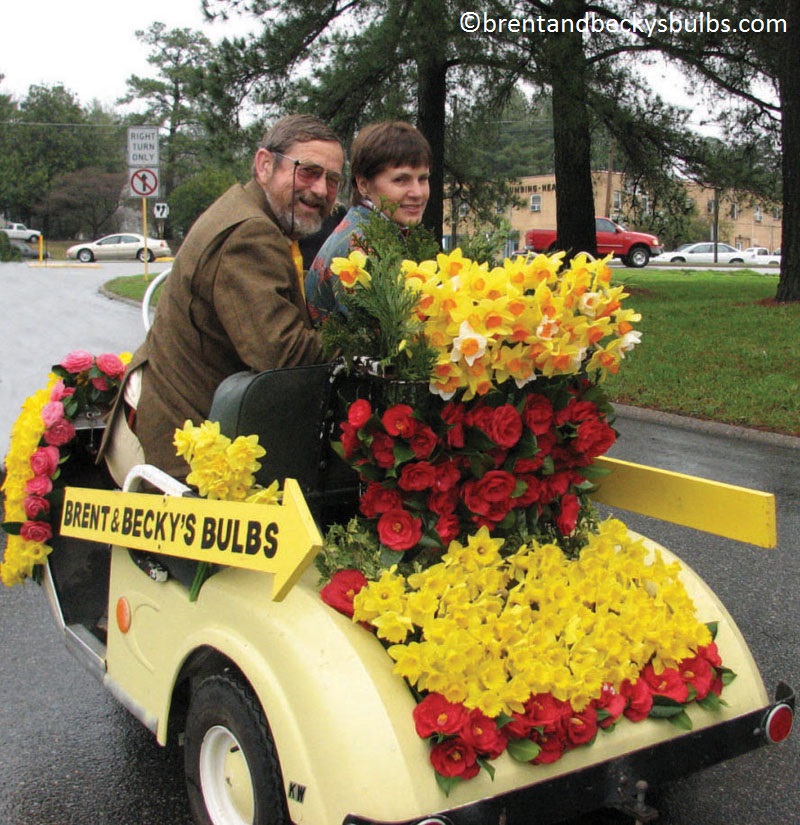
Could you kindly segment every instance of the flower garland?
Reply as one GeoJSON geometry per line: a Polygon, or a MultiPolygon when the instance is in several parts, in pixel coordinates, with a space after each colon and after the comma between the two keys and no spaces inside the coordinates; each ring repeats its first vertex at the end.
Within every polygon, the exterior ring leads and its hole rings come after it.
{"type": "Polygon", "coordinates": [[[649,560],[642,540],[632,540],[623,523],[609,518],[589,537],[578,559],[570,559],[555,544],[532,543],[507,556],[502,553],[503,539],[492,538],[484,526],[463,544],[453,541],[439,563],[404,577],[393,567],[371,582],[358,571],[339,571],[323,589],[322,598],[337,610],[372,628],[395,662],[394,672],[405,679],[419,700],[413,715],[417,733],[431,744],[430,759],[440,785],[447,793],[456,781],[473,778],[483,767],[492,775],[491,761],[505,752],[517,760],[539,764],[554,762],[570,749],[593,742],[599,730],[610,731],[622,716],[635,723],[647,718],[665,718],[688,730],[693,726],[684,708],[695,701],[709,710],[721,707],[720,692],[736,675],[722,666],[711,628],[696,620],[694,606],[679,579],[680,564],[665,564],[659,554],[649,560]]]}
{"type": "Polygon", "coordinates": [[[58,494],[58,482],[63,464],[69,459],[76,434],[75,420],[94,412],[99,413],[108,409],[116,396],[130,354],[101,354],[96,357],[84,350],[74,350],[53,367],[46,386],[26,399],[11,432],[10,448],[6,458],[6,476],[2,486],[6,520],[2,526],[8,537],[4,558],[0,568],[0,579],[7,586],[18,584],[33,576],[53,549],[49,544],[53,535],[51,517],[58,494]]]}

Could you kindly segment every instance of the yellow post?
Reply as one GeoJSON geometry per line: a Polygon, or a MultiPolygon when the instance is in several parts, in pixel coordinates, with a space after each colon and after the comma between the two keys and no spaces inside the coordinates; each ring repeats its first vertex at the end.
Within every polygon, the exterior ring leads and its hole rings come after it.
{"type": "Polygon", "coordinates": [[[148,237],[147,216],[147,201],[146,197],[142,197],[142,224],[143,228],[145,260],[144,261],[144,276],[145,282],[149,282],[149,258],[147,242],[148,237]]]}
{"type": "Polygon", "coordinates": [[[38,238],[38,257],[40,264],[44,259],[43,257],[44,253],[44,246],[43,235],[40,234],[38,238]]]}
{"type": "Polygon", "coordinates": [[[777,544],[775,498],[772,494],[602,456],[595,461],[595,465],[610,470],[609,475],[598,481],[598,489],[592,496],[596,502],[766,548],[774,548],[777,544]]]}

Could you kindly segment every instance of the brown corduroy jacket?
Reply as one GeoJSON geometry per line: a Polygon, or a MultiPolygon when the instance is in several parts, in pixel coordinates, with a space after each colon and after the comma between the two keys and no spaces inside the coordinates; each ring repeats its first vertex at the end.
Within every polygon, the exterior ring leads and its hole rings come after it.
{"type": "Polygon", "coordinates": [[[136,411],[136,433],[143,445],[146,461],[181,479],[189,470],[183,458],[177,458],[173,444],[174,433],[188,418],[198,425],[207,417],[215,389],[229,374],[248,369],[259,371],[322,361],[321,341],[310,320],[287,238],[276,225],[262,188],[253,179],[245,185],[233,185],[196,221],[180,248],[164,286],[150,331],[134,356],[128,372],[143,366],[141,397],[136,411]]]}

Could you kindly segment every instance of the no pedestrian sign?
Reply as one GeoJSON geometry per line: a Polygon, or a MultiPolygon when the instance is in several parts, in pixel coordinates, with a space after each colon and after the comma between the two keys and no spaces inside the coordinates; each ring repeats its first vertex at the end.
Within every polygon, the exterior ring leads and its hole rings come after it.
{"type": "Polygon", "coordinates": [[[130,190],[133,197],[157,197],[159,193],[159,187],[158,170],[151,168],[136,168],[129,171],[129,180],[130,190]]]}

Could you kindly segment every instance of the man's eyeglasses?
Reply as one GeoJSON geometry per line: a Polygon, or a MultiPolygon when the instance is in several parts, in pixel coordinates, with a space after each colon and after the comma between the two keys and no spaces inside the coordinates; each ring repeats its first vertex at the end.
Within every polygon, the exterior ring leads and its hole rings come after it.
{"type": "Polygon", "coordinates": [[[310,185],[317,181],[324,175],[327,188],[330,193],[334,193],[338,192],[342,179],[341,174],[327,170],[322,165],[302,161],[277,151],[271,150],[273,154],[277,155],[292,162],[294,166],[294,173],[302,185],[310,185]]]}

